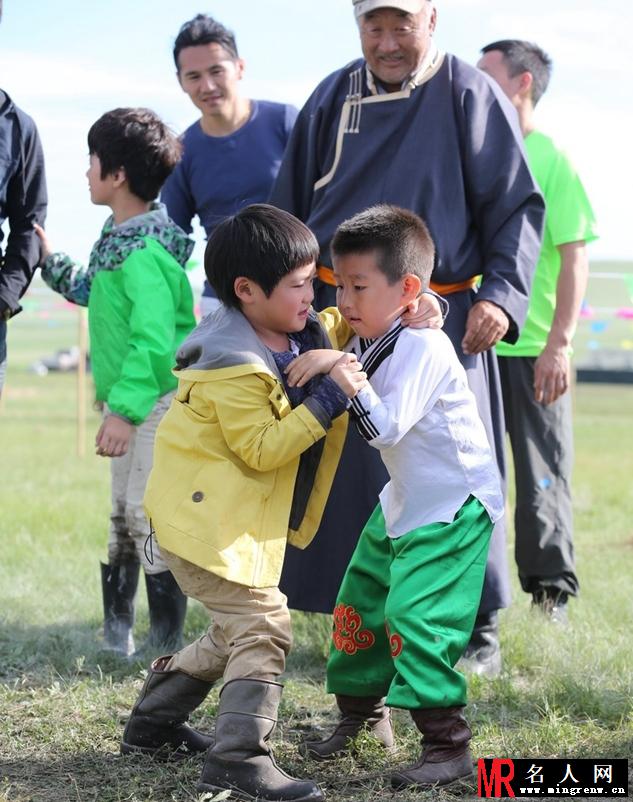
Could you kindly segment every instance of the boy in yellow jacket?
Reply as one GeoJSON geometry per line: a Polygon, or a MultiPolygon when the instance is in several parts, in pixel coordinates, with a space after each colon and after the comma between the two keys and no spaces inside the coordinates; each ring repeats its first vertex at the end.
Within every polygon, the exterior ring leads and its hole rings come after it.
{"type": "Polygon", "coordinates": [[[204,751],[213,744],[210,738],[185,725],[188,715],[204,700],[213,683],[223,677],[214,745],[208,750],[198,790],[215,792],[229,788],[237,798],[275,800],[320,800],[323,796],[315,783],[291,778],[276,765],[267,742],[275,726],[282,687],[277,680],[283,672],[292,637],[286,598],[277,587],[287,541],[304,548],[316,532],[335,471],[346,429],[348,402],[367,381],[355,355],[337,353],[353,333],[334,308],[318,315],[311,310],[318,244],[307,227],[288,213],[266,205],[252,205],[220,224],[208,240],[204,270],[225,306],[203,320],[177,353],[179,385],[175,398],[158,431],[145,503],[164,557],[184,592],[204,603],[214,619],[207,633],[178,653],[155,660],[124,732],[121,752],[154,754],[166,748],[178,754],[204,751]],[[320,373],[306,382],[288,380],[289,367],[296,357],[311,350],[320,373]]]}
{"type": "Polygon", "coordinates": [[[202,702],[214,682],[224,677],[214,745],[207,755],[199,790],[237,789],[256,798],[321,800],[317,785],[290,778],[275,765],[266,742],[275,724],[282,686],[277,682],[291,644],[290,618],[285,598],[277,587],[287,540],[305,547],[316,530],[334,474],[347,423],[346,403],[366,381],[357,361],[348,355],[335,354],[336,364],[305,389],[285,387],[284,370],[297,354],[313,349],[339,348],[352,332],[335,312],[318,317],[311,309],[318,246],[310,230],[291,215],[266,205],[250,206],[218,226],[209,241],[205,257],[205,272],[225,306],[202,322],[177,353],[179,385],[175,399],[159,429],[145,503],[164,557],[185,593],[201,601],[212,613],[213,623],[206,634],[174,655],[155,661],[123,735],[122,751],[153,753],[166,746],[182,751],[204,751],[212,740],[184,725],[188,714],[202,702]]]}

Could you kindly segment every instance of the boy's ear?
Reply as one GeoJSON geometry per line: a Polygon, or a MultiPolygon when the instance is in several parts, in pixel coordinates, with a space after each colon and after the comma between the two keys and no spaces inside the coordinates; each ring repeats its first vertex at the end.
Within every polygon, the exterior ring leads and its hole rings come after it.
{"type": "Polygon", "coordinates": [[[403,303],[407,304],[416,298],[420,293],[422,284],[420,278],[414,274],[406,274],[403,279],[403,303]]]}
{"type": "Polygon", "coordinates": [[[233,288],[235,295],[242,304],[252,304],[255,298],[253,283],[249,278],[241,276],[235,279],[233,288]]]}
{"type": "Polygon", "coordinates": [[[121,186],[126,183],[127,179],[125,168],[121,167],[112,173],[113,187],[117,188],[121,186]]]}

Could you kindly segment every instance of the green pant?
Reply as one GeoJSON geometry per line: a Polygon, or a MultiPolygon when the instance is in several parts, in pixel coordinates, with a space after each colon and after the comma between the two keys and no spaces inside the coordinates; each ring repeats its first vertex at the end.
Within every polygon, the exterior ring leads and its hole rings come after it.
{"type": "Polygon", "coordinates": [[[482,504],[471,495],[450,523],[435,523],[418,528],[396,539],[387,537],[382,508],[378,505],[362,533],[342,583],[334,613],[333,642],[327,669],[327,688],[329,692],[355,696],[387,696],[387,704],[397,708],[414,709],[462,705],[466,703],[466,680],[454,667],[469,641],[480,600],[492,523],[482,504]]]}

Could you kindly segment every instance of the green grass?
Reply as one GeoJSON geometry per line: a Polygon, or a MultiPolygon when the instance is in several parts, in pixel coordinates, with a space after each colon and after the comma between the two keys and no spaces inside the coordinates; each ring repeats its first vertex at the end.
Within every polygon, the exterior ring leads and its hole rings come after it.
{"type": "MultiPolygon", "coordinates": [[[[88,451],[83,459],[76,455],[74,374],[51,374],[41,378],[27,370],[35,359],[75,340],[76,317],[38,294],[39,306],[11,323],[9,374],[0,412],[2,475],[0,498],[0,799],[18,802],[53,800],[64,802],[158,802],[196,800],[195,783],[201,767],[200,760],[180,765],[159,765],[143,759],[120,759],[117,750],[122,728],[142,681],[143,666],[119,660],[99,650],[101,607],[98,563],[105,555],[108,514],[108,463],[88,451]]],[[[632,387],[579,385],[575,397],[576,464],[574,487],[578,567],[583,593],[570,609],[571,627],[561,632],[530,611],[528,598],[515,587],[515,604],[502,615],[503,675],[496,681],[471,680],[468,714],[475,733],[473,748],[475,756],[554,757],[631,757],[633,753],[633,605],[631,587],[633,572],[633,444],[631,436],[632,387]]],[[[296,645],[289,659],[281,723],[274,740],[279,761],[288,771],[317,779],[335,802],[452,798],[450,794],[393,794],[383,785],[389,766],[417,757],[419,740],[406,714],[395,711],[398,753],[388,761],[371,743],[360,743],[358,759],[344,759],[324,766],[301,760],[296,746],[306,733],[328,730],[335,720],[333,700],[322,691],[330,621],[324,616],[295,614],[294,619],[296,645]]],[[[206,614],[198,604],[190,604],[185,635],[192,640],[207,626],[206,614]]],[[[193,720],[203,728],[212,728],[218,698],[216,688],[193,720]]],[[[147,630],[146,604],[140,593],[138,637],[147,630]]],[[[89,446],[98,425],[98,413],[87,408],[89,446]]]]}

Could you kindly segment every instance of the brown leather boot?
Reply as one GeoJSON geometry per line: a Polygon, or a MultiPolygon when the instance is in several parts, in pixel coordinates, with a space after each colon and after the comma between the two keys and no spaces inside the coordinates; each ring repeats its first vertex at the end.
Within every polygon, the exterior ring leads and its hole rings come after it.
{"type": "Polygon", "coordinates": [[[399,790],[413,786],[423,789],[438,786],[444,786],[462,778],[470,779],[473,775],[473,765],[469,745],[472,733],[462,713],[463,707],[454,707],[411,710],[411,714],[418,729],[423,735],[422,745],[423,749],[420,759],[414,764],[392,774],[391,779],[392,788],[399,790]]]}
{"type": "Polygon", "coordinates": [[[390,712],[384,703],[384,697],[358,697],[337,694],[336,698],[341,714],[339,723],[331,736],[321,741],[307,741],[302,744],[300,751],[303,755],[318,760],[325,760],[334,758],[349,751],[351,740],[364,730],[368,732],[385,748],[390,751],[393,747],[393,736],[390,712]]]}
{"type": "Polygon", "coordinates": [[[276,764],[269,741],[277,722],[277,713],[283,687],[279,683],[255,679],[235,679],[226,683],[221,691],[216,726],[216,743],[207,753],[200,780],[197,785],[198,792],[212,792],[231,791],[231,798],[261,802],[323,802],[323,795],[314,781],[297,779],[289,775],[276,764]]]}
{"type": "Polygon", "coordinates": [[[183,758],[205,751],[214,743],[211,737],[186,725],[189,714],[199,706],[208,694],[213,684],[193,677],[179,670],[167,671],[163,669],[172,655],[168,655],[157,659],[152,663],[143,687],[126,725],[120,747],[121,754],[146,754],[158,759],[183,758]]]}

